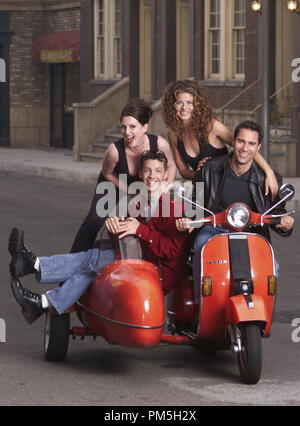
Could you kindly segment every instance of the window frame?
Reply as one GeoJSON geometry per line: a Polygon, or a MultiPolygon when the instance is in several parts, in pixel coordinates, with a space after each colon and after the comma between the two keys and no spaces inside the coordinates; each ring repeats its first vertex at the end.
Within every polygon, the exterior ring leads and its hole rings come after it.
{"type": "MultiPolygon", "coordinates": [[[[234,27],[235,4],[235,0],[220,0],[220,16],[219,39],[219,73],[212,73],[212,53],[211,34],[213,30],[210,25],[211,7],[210,9],[211,0],[205,0],[205,41],[204,45],[205,59],[204,74],[205,80],[219,81],[236,80],[238,81],[245,80],[245,73],[236,73],[236,36],[237,30],[243,30],[245,35],[246,27],[234,27]]],[[[245,22],[246,20],[246,1],[245,3],[245,22]]],[[[245,54],[243,59],[245,62],[245,54]]]]}
{"type": "Polygon", "coordinates": [[[232,30],[233,58],[233,75],[235,79],[239,80],[243,80],[245,77],[245,45],[246,25],[246,0],[242,0],[244,3],[244,20],[243,25],[237,26],[235,26],[235,0],[233,0],[233,23],[232,30]],[[240,58],[243,62],[243,67],[244,71],[240,74],[237,70],[237,54],[236,56],[237,48],[237,35],[239,31],[242,31],[243,37],[244,39],[242,43],[243,47],[243,51],[244,55],[240,58]]]}
{"type": "Polygon", "coordinates": [[[107,80],[112,79],[120,79],[122,70],[122,41],[121,28],[122,24],[121,21],[121,0],[95,0],[94,5],[94,79],[103,79],[107,80]],[[103,30],[101,34],[99,30],[100,22],[99,18],[100,10],[100,4],[103,4],[103,30]],[[116,34],[116,1],[119,5],[118,13],[119,17],[119,34],[116,34]],[[101,45],[101,40],[103,40],[101,45]]]}

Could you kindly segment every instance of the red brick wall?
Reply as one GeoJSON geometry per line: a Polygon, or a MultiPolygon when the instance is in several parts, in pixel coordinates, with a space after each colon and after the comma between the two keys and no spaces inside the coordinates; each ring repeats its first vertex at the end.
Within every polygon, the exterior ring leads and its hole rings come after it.
{"type": "Polygon", "coordinates": [[[113,83],[109,83],[99,80],[94,80],[94,11],[93,0],[81,0],[81,15],[80,19],[81,35],[80,47],[81,55],[80,67],[81,71],[81,102],[89,102],[101,94],[110,87],[111,87],[113,83]]]}
{"type": "Polygon", "coordinates": [[[10,30],[14,32],[11,39],[10,56],[10,98],[11,106],[24,106],[41,105],[49,102],[49,66],[44,64],[34,64],[32,56],[32,44],[35,36],[43,30],[43,22],[40,12],[12,12],[10,15],[10,30]]]}
{"type": "MultiPolygon", "coordinates": [[[[10,29],[12,33],[10,51],[10,113],[11,121],[10,138],[12,147],[32,147],[49,146],[50,142],[50,65],[45,63],[34,63],[32,52],[34,38],[42,32],[77,30],[80,28],[80,8],[71,7],[67,9],[45,10],[30,11],[18,10],[10,12],[10,29]]],[[[66,98],[67,104],[80,101],[79,64],[71,64],[66,66],[67,91],[66,98]]]]}
{"type": "Polygon", "coordinates": [[[74,9],[41,12],[30,11],[10,12],[10,30],[14,33],[11,40],[10,57],[10,86],[11,106],[22,105],[30,106],[35,105],[44,105],[49,103],[49,75],[50,65],[46,64],[38,64],[33,62],[32,51],[33,41],[36,35],[42,32],[65,30],[75,30],[79,29],[79,20],[80,12],[78,8],[74,9]]]}
{"type": "MultiPolygon", "coordinates": [[[[195,76],[197,80],[202,80],[205,87],[205,90],[210,99],[211,106],[215,109],[217,109],[221,107],[239,93],[246,87],[258,78],[258,22],[259,16],[251,10],[251,2],[246,2],[246,47],[245,80],[244,87],[233,87],[227,84],[214,86],[206,85],[204,79],[204,2],[201,0],[195,0],[195,76]]],[[[256,96],[256,94],[251,94],[251,96],[256,96]]]]}

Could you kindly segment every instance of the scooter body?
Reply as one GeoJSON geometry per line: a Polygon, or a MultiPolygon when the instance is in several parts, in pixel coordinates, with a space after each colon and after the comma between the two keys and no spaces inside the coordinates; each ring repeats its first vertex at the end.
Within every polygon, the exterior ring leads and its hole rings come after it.
{"type": "MultiPolygon", "coordinates": [[[[271,327],[275,299],[275,295],[269,292],[269,277],[275,277],[275,270],[273,250],[269,242],[259,235],[246,233],[231,233],[215,236],[208,241],[203,248],[201,255],[201,273],[199,315],[199,324],[197,335],[199,339],[226,339],[228,324],[236,324],[254,322],[259,323],[263,336],[269,336],[271,327]],[[251,289],[243,294],[241,281],[234,279],[232,268],[232,260],[229,245],[238,242],[243,244],[246,265],[249,269],[251,276],[251,289]],[[211,282],[209,291],[203,287],[206,281],[211,282]]],[[[242,257],[242,253],[238,251],[237,256],[242,257]]]]}

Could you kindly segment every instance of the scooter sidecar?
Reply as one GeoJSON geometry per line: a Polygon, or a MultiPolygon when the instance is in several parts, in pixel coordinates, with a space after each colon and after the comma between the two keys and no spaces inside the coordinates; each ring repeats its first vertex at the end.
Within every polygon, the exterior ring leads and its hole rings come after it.
{"type": "Polygon", "coordinates": [[[70,308],[70,312],[76,311],[84,327],[73,327],[70,331],[70,314],[66,313],[59,316],[54,312],[48,311],[46,318],[44,341],[44,354],[47,361],[63,361],[67,354],[69,339],[69,334],[83,338],[88,335],[94,337],[101,336],[110,343],[131,347],[149,348],[159,345],[164,326],[165,310],[161,279],[156,266],[142,259],[141,249],[137,239],[133,237],[127,237],[119,241],[120,247],[115,252],[116,258],[120,258],[102,268],[95,276],[88,290],[74,306],[70,308]]]}
{"type": "Polygon", "coordinates": [[[158,345],[164,325],[164,298],[160,278],[156,267],[152,264],[143,260],[136,259],[118,260],[106,266],[99,271],[89,289],[81,299],[78,304],[82,313],[82,321],[92,332],[103,337],[110,343],[132,347],[143,347],[148,348],[158,345]]]}

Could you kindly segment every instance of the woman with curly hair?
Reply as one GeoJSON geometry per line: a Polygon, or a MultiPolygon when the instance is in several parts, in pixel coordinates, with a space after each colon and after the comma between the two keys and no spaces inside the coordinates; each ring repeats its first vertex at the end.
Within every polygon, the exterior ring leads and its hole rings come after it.
{"type": "MultiPolygon", "coordinates": [[[[232,145],[233,139],[233,133],[223,124],[214,118],[206,96],[202,88],[196,81],[190,80],[180,80],[171,83],[166,87],[162,101],[162,114],[164,121],[169,129],[168,136],[178,170],[183,178],[189,180],[193,180],[200,169],[210,158],[227,154],[227,149],[226,145],[232,145]]],[[[273,171],[259,152],[255,159],[258,164],[266,175],[266,194],[271,191],[273,199],[277,195],[278,187],[276,179],[273,171]]]]}

